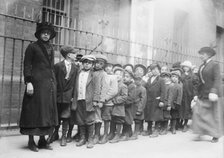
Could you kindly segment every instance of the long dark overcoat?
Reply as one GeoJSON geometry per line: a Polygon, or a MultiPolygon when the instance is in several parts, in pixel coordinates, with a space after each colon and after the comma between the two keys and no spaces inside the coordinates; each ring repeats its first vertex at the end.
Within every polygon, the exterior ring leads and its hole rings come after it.
{"type": "Polygon", "coordinates": [[[147,95],[147,100],[145,110],[145,119],[147,122],[150,121],[159,121],[163,120],[163,109],[159,107],[159,102],[164,102],[165,92],[165,84],[163,79],[159,76],[157,76],[157,77],[151,84],[151,76],[149,79],[146,85],[147,95]]]}
{"type": "Polygon", "coordinates": [[[47,50],[43,44],[39,41],[38,41],[31,44],[29,44],[25,52],[24,67],[24,74],[25,82],[32,82],[34,89],[34,94],[31,96],[27,95],[26,91],[25,91],[23,100],[22,107],[20,122],[20,128],[33,128],[46,127],[50,127],[58,125],[58,119],[56,99],[56,82],[54,70],[54,52],[52,47],[49,55],[47,50]]]}
{"type": "Polygon", "coordinates": [[[179,110],[180,114],[180,118],[183,119],[191,119],[192,113],[190,105],[191,105],[191,102],[195,95],[196,97],[197,95],[197,91],[199,79],[198,78],[195,74],[191,73],[188,75],[184,74],[181,76],[181,80],[183,84],[183,93],[182,102],[179,110]]]}

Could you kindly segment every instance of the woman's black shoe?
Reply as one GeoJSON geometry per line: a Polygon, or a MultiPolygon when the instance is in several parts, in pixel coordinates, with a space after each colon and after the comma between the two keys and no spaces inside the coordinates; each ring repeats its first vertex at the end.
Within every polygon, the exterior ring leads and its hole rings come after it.
{"type": "Polygon", "coordinates": [[[31,151],[38,152],[39,150],[35,143],[36,142],[30,141],[28,143],[28,147],[31,151]]]}
{"type": "Polygon", "coordinates": [[[49,145],[45,139],[40,139],[38,142],[38,148],[40,149],[53,150],[53,148],[49,145]]]}

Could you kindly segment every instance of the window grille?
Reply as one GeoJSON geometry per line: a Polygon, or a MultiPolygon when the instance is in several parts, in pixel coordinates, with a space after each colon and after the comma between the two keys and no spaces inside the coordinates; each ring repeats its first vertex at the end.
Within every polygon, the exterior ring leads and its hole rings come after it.
{"type": "Polygon", "coordinates": [[[70,14],[71,8],[71,0],[43,0],[42,15],[42,21],[50,22],[56,26],[58,26],[56,30],[58,32],[54,40],[53,38],[53,43],[58,44],[66,43],[64,42],[66,33],[63,31],[63,27],[69,27],[71,22],[70,14]]]}

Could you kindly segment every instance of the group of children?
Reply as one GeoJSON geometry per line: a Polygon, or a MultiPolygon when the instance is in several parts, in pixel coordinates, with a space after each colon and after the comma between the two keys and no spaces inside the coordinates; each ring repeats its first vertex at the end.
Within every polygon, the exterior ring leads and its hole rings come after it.
{"type": "MultiPolygon", "coordinates": [[[[188,61],[181,63],[175,63],[169,72],[167,66],[160,67],[160,65],[156,63],[151,64],[148,68],[140,64],[133,66],[129,64],[122,66],[118,64],[111,64],[105,55],[101,54],[91,55],[83,55],[77,54],[71,46],[63,46],[60,51],[62,55],[65,59],[55,65],[55,72],[57,83],[57,96],[58,116],[62,126],[61,146],[65,146],[74,139],[77,143],[76,146],[82,146],[86,144],[87,148],[93,148],[95,144],[116,143],[120,141],[136,140],[140,134],[146,136],[155,137],[166,134],[170,130],[174,135],[177,128],[182,128],[183,132],[187,131],[187,125],[188,121],[191,117],[191,110],[190,103],[197,94],[197,76],[192,71],[192,64],[188,61]],[[78,133],[72,138],[72,132],[74,125],[78,125],[78,133]],[[101,135],[101,125],[104,124],[103,135],[101,135]],[[147,122],[147,129],[144,131],[144,122],[147,122]],[[131,128],[134,122],[134,130],[131,128]]],[[[54,132],[49,138],[49,143],[59,139],[59,125],[55,128],[54,132]]]]}

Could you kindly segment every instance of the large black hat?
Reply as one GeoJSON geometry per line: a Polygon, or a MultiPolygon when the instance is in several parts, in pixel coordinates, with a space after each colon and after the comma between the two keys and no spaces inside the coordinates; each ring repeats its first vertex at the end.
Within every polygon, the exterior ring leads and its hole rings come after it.
{"type": "Polygon", "coordinates": [[[54,27],[51,23],[47,22],[43,22],[41,23],[37,23],[36,31],[35,34],[34,34],[37,39],[41,38],[40,37],[41,31],[45,30],[49,30],[51,33],[50,39],[53,39],[56,35],[56,30],[55,32],[54,27]]]}
{"type": "Polygon", "coordinates": [[[214,56],[216,54],[215,50],[210,47],[204,47],[200,49],[198,53],[200,54],[204,54],[205,53],[209,55],[210,56],[214,56]]]}

